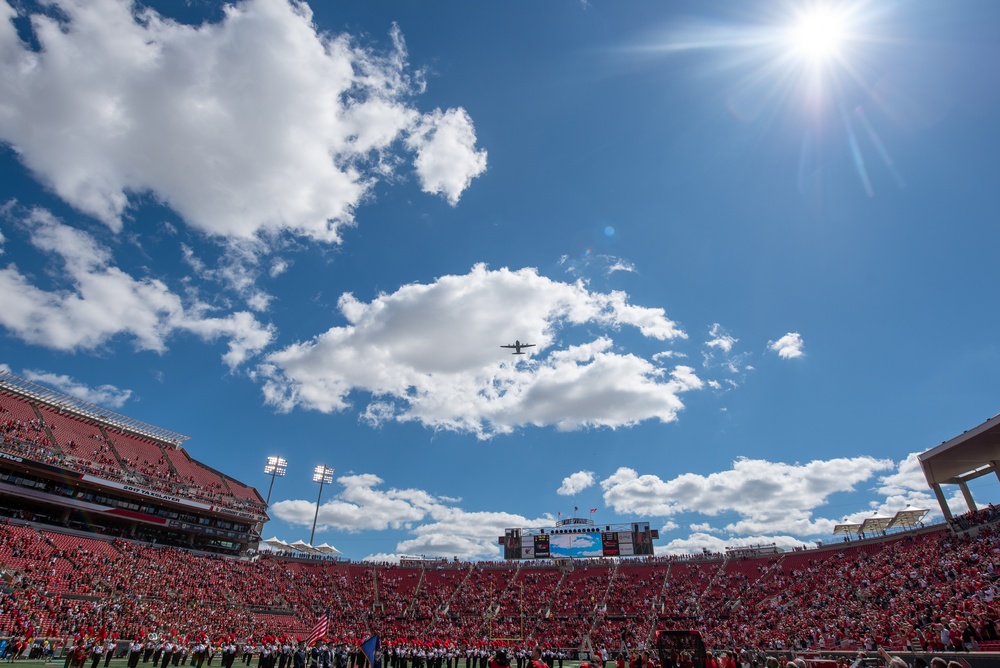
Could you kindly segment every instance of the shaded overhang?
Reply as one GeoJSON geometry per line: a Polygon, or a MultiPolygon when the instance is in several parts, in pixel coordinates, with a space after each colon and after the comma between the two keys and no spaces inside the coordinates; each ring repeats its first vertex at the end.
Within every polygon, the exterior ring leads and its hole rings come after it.
{"type": "Polygon", "coordinates": [[[1000,413],[980,425],[966,431],[962,434],[945,442],[938,446],[919,455],[918,458],[929,486],[944,484],[961,484],[992,472],[1000,468],[1000,413]]]}

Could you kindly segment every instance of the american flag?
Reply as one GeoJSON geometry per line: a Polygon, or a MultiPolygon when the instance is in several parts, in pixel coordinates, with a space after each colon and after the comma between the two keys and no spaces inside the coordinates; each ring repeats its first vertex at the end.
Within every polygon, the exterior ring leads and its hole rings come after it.
{"type": "Polygon", "coordinates": [[[312,645],[320,641],[327,635],[329,629],[330,611],[329,606],[324,613],[318,617],[314,626],[306,640],[306,646],[312,645]]]}

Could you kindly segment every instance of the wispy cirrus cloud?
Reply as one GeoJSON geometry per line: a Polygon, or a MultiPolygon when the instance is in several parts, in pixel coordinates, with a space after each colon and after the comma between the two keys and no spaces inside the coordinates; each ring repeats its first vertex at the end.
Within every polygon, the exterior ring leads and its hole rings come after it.
{"type": "Polygon", "coordinates": [[[132,390],[119,388],[110,384],[104,384],[93,387],[79,381],[65,374],[59,374],[31,369],[27,369],[22,372],[23,377],[29,380],[41,383],[59,390],[66,394],[92,404],[114,409],[120,409],[132,396],[132,390]]]}

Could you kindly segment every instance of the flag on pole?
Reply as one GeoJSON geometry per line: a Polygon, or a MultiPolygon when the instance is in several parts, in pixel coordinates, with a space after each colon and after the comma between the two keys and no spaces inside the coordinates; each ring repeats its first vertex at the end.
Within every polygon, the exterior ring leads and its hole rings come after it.
{"type": "Polygon", "coordinates": [[[306,645],[310,646],[320,641],[327,635],[329,628],[330,608],[328,607],[322,615],[318,617],[314,626],[306,640],[306,645]]]}
{"type": "Polygon", "coordinates": [[[377,633],[370,638],[362,643],[360,647],[362,651],[368,660],[370,668],[380,668],[381,662],[376,663],[376,656],[379,651],[379,638],[377,633]]]}
{"type": "Polygon", "coordinates": [[[597,508],[594,508],[590,509],[590,514],[594,514],[598,509],[597,508]]]}

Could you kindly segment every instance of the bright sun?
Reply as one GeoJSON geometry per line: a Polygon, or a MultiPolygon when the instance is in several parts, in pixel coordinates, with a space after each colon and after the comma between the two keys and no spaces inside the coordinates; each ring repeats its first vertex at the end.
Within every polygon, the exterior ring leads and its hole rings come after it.
{"type": "Polygon", "coordinates": [[[790,36],[793,49],[798,53],[814,61],[822,61],[838,55],[840,47],[845,37],[844,21],[843,17],[828,9],[822,8],[816,8],[808,13],[801,15],[798,21],[792,29],[790,36]]]}

